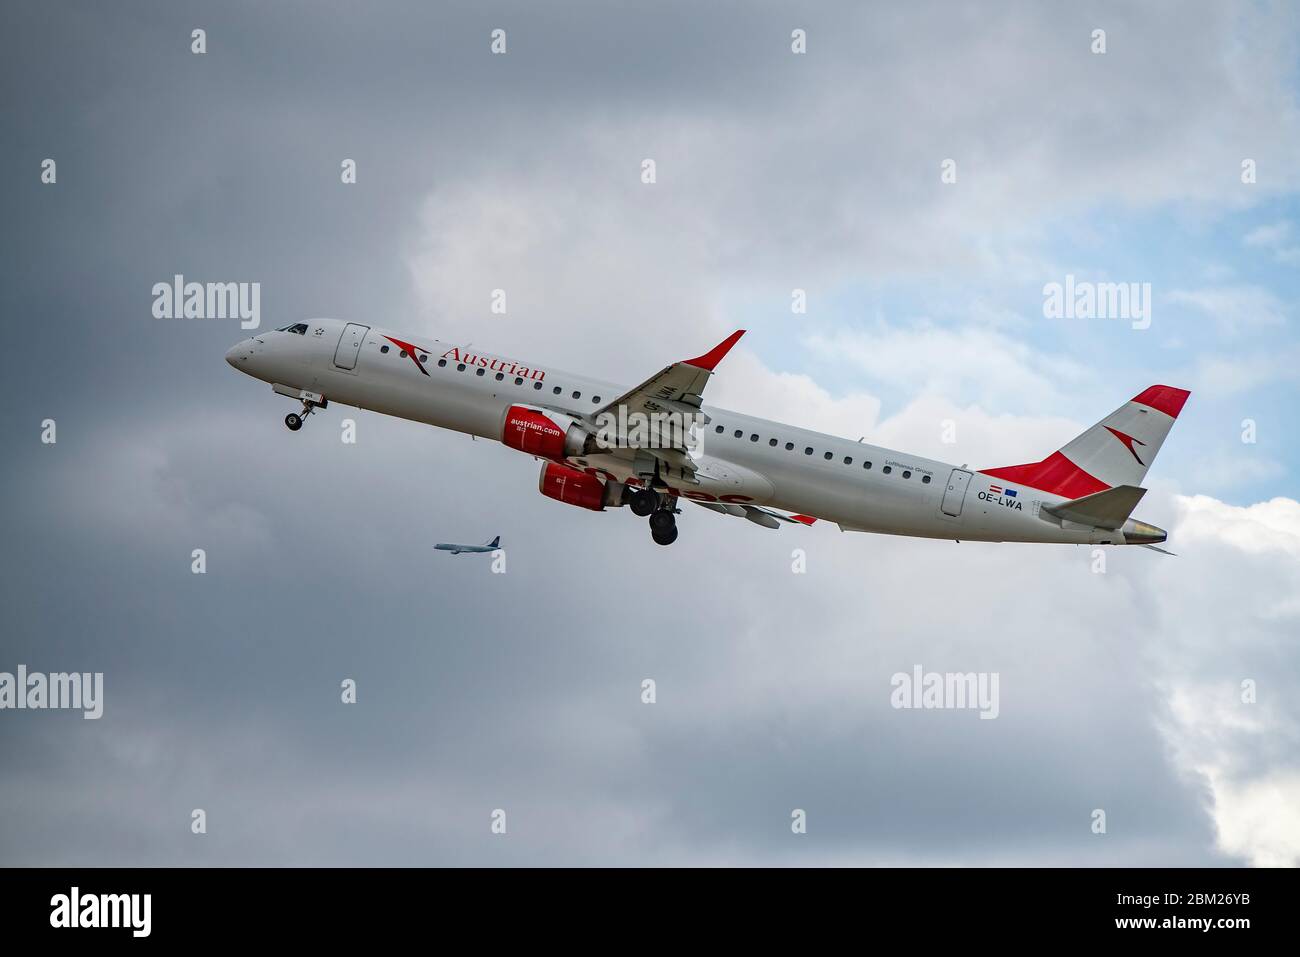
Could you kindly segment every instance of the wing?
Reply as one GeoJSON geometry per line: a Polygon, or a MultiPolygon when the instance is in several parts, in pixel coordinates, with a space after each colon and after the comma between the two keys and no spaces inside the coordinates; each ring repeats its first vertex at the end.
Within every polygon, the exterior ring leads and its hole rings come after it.
{"type": "Polygon", "coordinates": [[[591,418],[598,424],[613,424],[615,429],[604,428],[605,434],[616,433],[621,447],[630,453],[645,452],[684,475],[693,474],[688,424],[696,422],[707,424],[709,418],[701,412],[702,396],[707,383],[717,365],[746,331],[739,329],[703,356],[670,364],[639,385],[600,408],[591,418]]]}
{"type": "Polygon", "coordinates": [[[678,362],[666,367],[639,385],[602,408],[601,412],[617,411],[620,406],[643,413],[674,411],[686,414],[699,412],[704,388],[717,365],[743,335],[746,330],[738,330],[709,352],[697,358],[678,362]]]}

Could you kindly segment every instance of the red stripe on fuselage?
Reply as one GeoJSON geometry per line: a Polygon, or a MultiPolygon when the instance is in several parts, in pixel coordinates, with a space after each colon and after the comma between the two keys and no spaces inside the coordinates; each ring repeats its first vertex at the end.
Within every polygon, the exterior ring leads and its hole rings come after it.
{"type": "Polygon", "coordinates": [[[983,474],[1072,499],[1106,490],[1111,487],[1083,470],[1058,451],[1041,462],[982,470],[983,474]]]}

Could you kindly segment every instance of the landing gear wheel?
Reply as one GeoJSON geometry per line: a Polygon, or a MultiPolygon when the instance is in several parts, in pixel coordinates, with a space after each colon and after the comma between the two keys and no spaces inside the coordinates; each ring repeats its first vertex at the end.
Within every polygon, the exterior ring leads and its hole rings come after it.
{"type": "Polygon", "coordinates": [[[658,506],[658,496],[652,489],[642,489],[633,492],[630,497],[629,506],[634,515],[641,517],[650,516],[658,506]]]}
{"type": "Polygon", "coordinates": [[[303,422],[302,417],[296,413],[289,413],[285,418],[285,424],[290,430],[295,431],[301,429],[303,422]]]}
{"type": "Polygon", "coordinates": [[[675,531],[675,517],[672,511],[665,509],[655,510],[651,515],[649,522],[652,532],[666,532],[671,529],[675,531]]]}
{"type": "Polygon", "coordinates": [[[678,538],[678,530],[675,524],[669,526],[665,529],[652,528],[652,539],[657,544],[666,546],[671,544],[678,538]]]}

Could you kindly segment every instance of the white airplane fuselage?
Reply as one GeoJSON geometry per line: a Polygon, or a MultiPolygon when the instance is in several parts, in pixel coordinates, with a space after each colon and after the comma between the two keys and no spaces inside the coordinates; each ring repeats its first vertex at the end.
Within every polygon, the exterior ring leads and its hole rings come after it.
{"type": "MultiPolygon", "coordinates": [[[[709,418],[696,462],[696,481],[664,480],[680,497],[707,503],[767,506],[835,523],[847,530],[951,540],[1102,544],[1142,544],[1165,540],[1160,529],[1129,519],[1122,529],[1099,528],[1061,520],[1041,510],[1070,498],[952,464],[803,429],[705,404],[701,409],[709,418]]],[[[451,344],[336,320],[317,319],[305,322],[306,332],[268,331],[236,344],[225,356],[233,368],[271,384],[281,394],[370,410],[491,440],[501,440],[506,410],[515,405],[536,405],[581,418],[626,392],[623,386],[554,368],[451,344]],[[415,359],[395,343],[414,346],[415,359]]],[[[629,460],[612,454],[567,457],[564,464],[611,481],[638,484],[629,460]]]]}

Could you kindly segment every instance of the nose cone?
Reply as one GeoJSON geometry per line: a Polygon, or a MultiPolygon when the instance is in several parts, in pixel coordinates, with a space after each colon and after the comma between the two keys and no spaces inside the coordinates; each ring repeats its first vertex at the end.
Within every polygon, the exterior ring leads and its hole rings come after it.
{"type": "Polygon", "coordinates": [[[245,339],[229,349],[225,355],[226,361],[233,367],[242,371],[247,371],[249,360],[253,354],[252,339],[245,339]]]}

